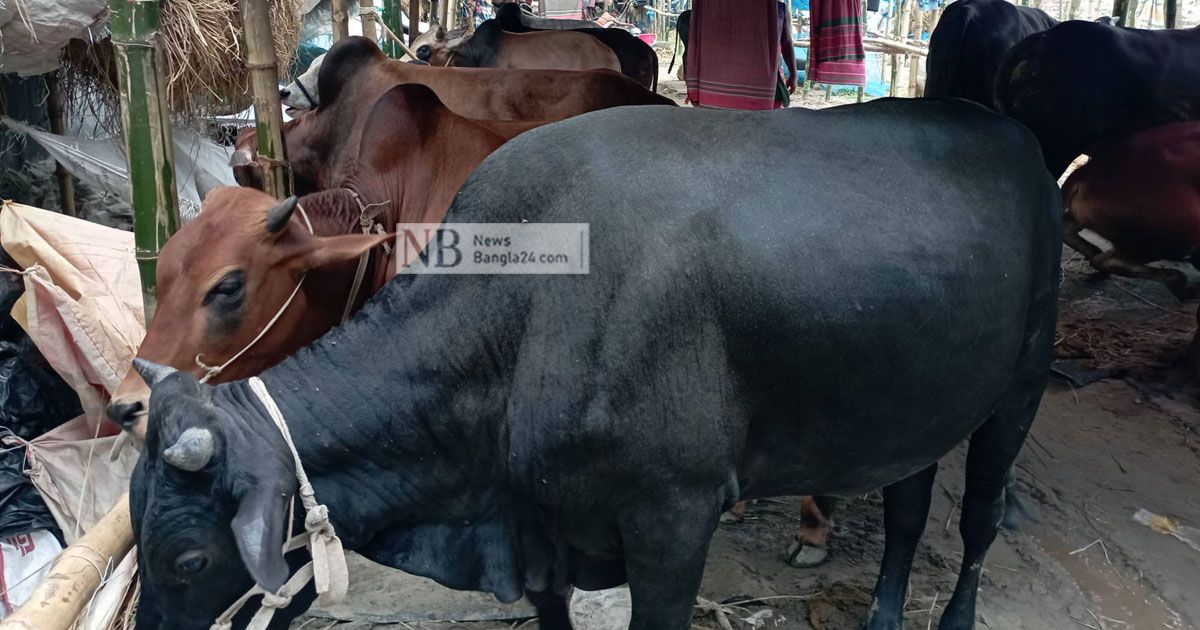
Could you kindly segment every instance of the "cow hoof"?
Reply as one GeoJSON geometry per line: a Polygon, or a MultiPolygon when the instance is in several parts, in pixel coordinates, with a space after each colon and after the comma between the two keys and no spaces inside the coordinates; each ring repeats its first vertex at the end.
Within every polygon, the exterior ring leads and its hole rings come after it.
{"type": "Polygon", "coordinates": [[[728,511],[721,514],[719,520],[721,524],[736,524],[742,522],[744,519],[744,514],[737,514],[728,511]]]}
{"type": "Polygon", "coordinates": [[[792,541],[786,553],[786,562],[791,566],[798,568],[812,568],[824,563],[828,555],[827,549],[823,546],[816,545],[796,539],[792,541]]]}

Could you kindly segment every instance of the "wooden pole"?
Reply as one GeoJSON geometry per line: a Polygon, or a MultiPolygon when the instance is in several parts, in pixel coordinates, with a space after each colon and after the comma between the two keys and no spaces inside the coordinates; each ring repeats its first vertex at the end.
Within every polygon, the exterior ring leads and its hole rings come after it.
{"type": "Polygon", "coordinates": [[[104,568],[119,561],[129,552],[133,545],[128,495],[123,495],[111,511],[98,522],[82,537],[64,550],[54,562],[47,577],[40,583],[25,603],[0,623],[0,630],[66,630],[74,626],[79,615],[90,601],[103,576],[104,568]]]}
{"type": "MultiPolygon", "coordinates": [[[[917,98],[920,96],[919,92],[918,69],[921,57],[915,54],[908,55],[909,65],[909,93],[912,98],[917,98]]],[[[919,43],[921,38],[922,22],[922,13],[916,0],[909,0],[912,5],[914,43],[919,43]]]]}
{"type": "MultiPolygon", "coordinates": [[[[409,19],[409,33],[408,44],[411,48],[420,34],[420,29],[419,25],[422,13],[420,0],[409,0],[409,8],[407,16],[409,19]]],[[[398,36],[401,33],[397,31],[398,36]]]]}
{"type": "Polygon", "coordinates": [[[1139,0],[1127,0],[1125,17],[1122,21],[1122,25],[1126,25],[1130,28],[1138,28],[1138,20],[1139,0]]]}
{"type": "Polygon", "coordinates": [[[367,38],[378,43],[379,38],[376,26],[376,21],[377,17],[373,0],[359,0],[360,15],[363,37],[367,38]]]}
{"type": "Polygon", "coordinates": [[[1126,17],[1128,0],[1114,0],[1112,12],[1111,16],[1118,20],[1121,26],[1129,26],[1126,21],[1126,17]]]}
{"type": "Polygon", "coordinates": [[[441,25],[440,16],[440,11],[441,5],[445,3],[438,0],[430,0],[430,25],[431,29],[436,25],[441,25]]]}
{"type": "MultiPolygon", "coordinates": [[[[381,25],[389,29],[399,38],[402,34],[402,28],[401,13],[399,5],[399,0],[383,0],[383,8],[381,16],[381,25]]],[[[387,37],[383,38],[382,48],[383,52],[393,59],[397,59],[401,57],[403,53],[393,40],[387,37]]]]}
{"type": "Polygon", "coordinates": [[[155,43],[160,19],[160,3],[156,0],[134,2],[110,0],[110,29],[117,69],[123,136],[130,181],[136,254],[141,281],[145,315],[148,325],[155,310],[156,263],[160,247],[179,226],[179,219],[170,123],[164,78],[166,73],[159,69],[159,53],[155,43]]]}
{"type": "Polygon", "coordinates": [[[291,195],[291,184],[286,163],[286,153],[282,133],[283,125],[278,84],[278,73],[270,15],[267,0],[240,0],[245,56],[245,65],[249,72],[251,93],[255,112],[258,155],[268,160],[269,166],[264,178],[266,192],[280,200],[291,195]]]}
{"type": "Polygon", "coordinates": [[[346,0],[331,0],[332,30],[332,38],[335,43],[341,39],[349,36],[349,21],[345,4],[346,0]]]}
{"type": "MultiPolygon", "coordinates": [[[[59,72],[55,71],[44,75],[48,93],[47,102],[50,131],[58,135],[65,135],[66,131],[65,117],[59,72]]],[[[62,212],[68,216],[77,217],[74,182],[72,176],[60,162],[55,161],[55,174],[58,181],[60,207],[62,212]]]]}
{"type": "Polygon", "coordinates": [[[1164,0],[1164,26],[1168,29],[1173,29],[1177,28],[1177,18],[1178,14],[1177,5],[1177,0],[1164,0]]]}

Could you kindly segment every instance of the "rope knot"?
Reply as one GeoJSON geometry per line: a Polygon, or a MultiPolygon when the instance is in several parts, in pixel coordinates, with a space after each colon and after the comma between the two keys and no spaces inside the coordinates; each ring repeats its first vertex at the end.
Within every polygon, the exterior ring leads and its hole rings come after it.
{"type": "Polygon", "coordinates": [[[333,531],[329,519],[328,508],[323,503],[308,510],[305,519],[305,529],[311,534],[322,534],[328,536],[333,536],[333,531]]]}
{"type": "Polygon", "coordinates": [[[268,593],[263,593],[263,597],[261,605],[263,608],[278,609],[286,608],[292,602],[292,595],[288,594],[268,593]]]}

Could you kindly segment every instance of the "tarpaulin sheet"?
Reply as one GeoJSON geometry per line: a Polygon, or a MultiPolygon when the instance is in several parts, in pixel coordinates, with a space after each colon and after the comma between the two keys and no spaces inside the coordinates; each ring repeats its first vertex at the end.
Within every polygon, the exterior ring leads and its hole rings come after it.
{"type": "MultiPolygon", "coordinates": [[[[57,135],[10,118],[0,117],[1,122],[14,130],[25,134],[40,145],[70,172],[94,188],[110,192],[131,204],[131,193],[122,139],[116,138],[89,139],[57,135]]],[[[229,164],[232,148],[220,146],[184,128],[174,128],[171,133],[175,150],[173,154],[181,219],[186,222],[199,213],[200,200],[195,181],[197,172],[204,171],[212,178],[226,185],[236,185],[229,164]]]]}
{"type": "Polygon", "coordinates": [[[0,6],[0,73],[16,73],[23,76],[38,75],[58,69],[59,50],[72,38],[87,38],[90,27],[101,25],[108,16],[108,0],[4,0],[0,6]]]}

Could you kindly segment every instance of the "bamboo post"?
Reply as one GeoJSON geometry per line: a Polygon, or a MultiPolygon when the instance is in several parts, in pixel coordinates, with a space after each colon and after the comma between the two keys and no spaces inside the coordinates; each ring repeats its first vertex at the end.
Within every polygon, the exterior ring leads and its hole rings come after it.
{"type": "MultiPolygon", "coordinates": [[[[409,0],[409,10],[407,16],[409,19],[409,33],[408,44],[411,48],[420,34],[420,27],[419,25],[422,13],[420,0],[409,0]]],[[[398,30],[397,35],[402,34],[398,30]]]]}
{"type": "MultiPolygon", "coordinates": [[[[66,134],[66,127],[61,84],[58,70],[44,75],[47,88],[47,102],[50,132],[61,136],[66,134]]],[[[62,212],[68,216],[76,217],[75,190],[72,177],[62,164],[55,161],[55,174],[58,181],[60,207],[62,212]]]]}
{"type": "MultiPolygon", "coordinates": [[[[398,4],[399,0],[383,0],[383,8],[381,16],[381,22],[382,26],[390,30],[399,37],[403,33],[402,29],[401,12],[398,4]]],[[[401,57],[403,53],[397,45],[391,38],[384,37],[382,46],[383,52],[393,59],[397,59],[401,57]]]]}
{"type": "MultiPolygon", "coordinates": [[[[908,55],[909,61],[909,93],[912,98],[919,98],[918,69],[921,58],[919,55],[913,54],[908,55]]],[[[922,26],[922,13],[916,0],[910,0],[912,7],[914,45],[920,42],[922,26]]]]}
{"type": "Polygon", "coordinates": [[[36,588],[28,600],[11,615],[0,623],[0,630],[66,630],[74,626],[79,615],[89,602],[102,579],[104,568],[121,560],[133,545],[128,495],[123,495],[109,513],[98,522],[83,536],[64,550],[54,562],[48,575],[36,588]]]}
{"type": "Polygon", "coordinates": [[[430,25],[431,29],[436,25],[440,25],[440,5],[444,4],[438,0],[430,0],[430,25]]]}
{"type": "Polygon", "coordinates": [[[373,0],[359,0],[360,16],[363,37],[367,38],[378,43],[378,30],[376,27],[376,17],[375,8],[373,0]]]}
{"type": "Polygon", "coordinates": [[[332,32],[332,38],[335,43],[341,39],[349,36],[349,22],[345,4],[346,0],[331,0],[332,32]]]}
{"type": "Polygon", "coordinates": [[[110,0],[110,29],[117,69],[123,136],[130,180],[136,253],[142,287],[143,301],[147,325],[152,318],[156,303],[155,294],[156,263],[160,247],[178,227],[179,219],[170,123],[164,80],[165,72],[159,70],[158,49],[154,43],[160,19],[160,3],[156,0],[134,2],[110,0]]]}
{"type": "Polygon", "coordinates": [[[267,0],[240,0],[245,56],[245,66],[249,72],[252,101],[255,110],[257,149],[259,155],[268,160],[267,172],[263,174],[266,192],[279,199],[289,197],[291,189],[286,162],[286,153],[282,135],[283,123],[279,96],[277,63],[274,50],[273,33],[267,0]]]}
{"type": "Polygon", "coordinates": [[[1168,29],[1173,29],[1177,28],[1177,18],[1178,14],[1177,7],[1177,0],[1164,0],[1164,27],[1168,29]]]}
{"type": "Polygon", "coordinates": [[[1139,0],[1127,0],[1125,17],[1122,21],[1122,25],[1131,28],[1138,28],[1138,20],[1139,0]]]}
{"type": "Polygon", "coordinates": [[[1126,21],[1126,16],[1128,0],[1114,0],[1112,12],[1112,17],[1118,20],[1119,24],[1122,26],[1129,26],[1126,21]]]}

